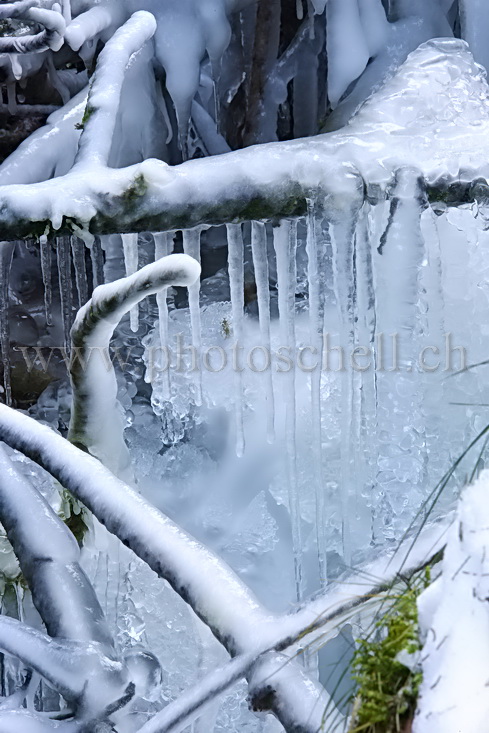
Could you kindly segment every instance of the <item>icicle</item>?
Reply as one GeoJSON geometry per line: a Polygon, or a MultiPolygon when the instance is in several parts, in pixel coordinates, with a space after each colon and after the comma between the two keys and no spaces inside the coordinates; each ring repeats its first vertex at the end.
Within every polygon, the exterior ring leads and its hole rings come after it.
{"type": "Polygon", "coordinates": [[[298,20],[303,20],[304,14],[302,0],[296,0],[296,15],[298,20]]]}
{"type": "Polygon", "coordinates": [[[3,365],[3,376],[4,398],[6,404],[10,406],[12,402],[11,380],[10,347],[9,310],[9,288],[10,272],[15,245],[10,242],[0,242],[0,346],[3,365]]]}
{"type": "MultiPolygon", "coordinates": [[[[160,348],[162,349],[168,345],[168,315],[167,290],[160,290],[156,296],[158,311],[160,348]]],[[[173,249],[173,243],[174,233],[154,233],[155,249],[155,261],[172,253],[173,249]]],[[[170,369],[165,369],[162,384],[163,398],[169,401],[171,394],[170,369]]]]}
{"type": "Polygon", "coordinates": [[[375,342],[376,332],[376,299],[372,255],[373,251],[372,240],[369,224],[377,215],[371,213],[370,205],[365,203],[357,224],[356,239],[356,258],[355,263],[357,286],[357,343],[369,349],[371,354],[370,365],[364,372],[356,371],[357,383],[353,407],[356,412],[354,423],[357,433],[353,441],[358,447],[356,452],[357,460],[354,473],[363,479],[359,489],[365,504],[370,510],[370,520],[372,533],[371,540],[374,541],[374,519],[378,509],[375,493],[378,448],[377,411],[378,407],[376,359],[377,351],[375,342]]]}
{"type": "Polygon", "coordinates": [[[52,281],[51,258],[51,245],[46,236],[44,235],[40,237],[40,250],[41,266],[44,290],[44,302],[46,321],[48,326],[52,326],[52,281]]]}
{"type": "MultiPolygon", "coordinates": [[[[346,211],[342,220],[331,225],[330,230],[333,253],[333,267],[335,296],[340,317],[340,344],[348,353],[352,353],[354,346],[354,336],[355,298],[354,247],[357,212],[353,206],[351,211],[346,211]]],[[[352,554],[350,524],[350,509],[351,495],[355,494],[353,483],[354,473],[352,469],[352,459],[355,449],[352,438],[355,428],[353,424],[353,370],[349,366],[341,371],[341,488],[340,486],[343,555],[344,561],[348,567],[351,563],[352,554]]]]}
{"type": "MultiPolygon", "coordinates": [[[[243,332],[244,288],[244,249],[241,225],[229,224],[227,228],[228,254],[228,264],[232,307],[233,329],[235,344],[242,342],[243,332]]],[[[235,370],[235,390],[234,403],[236,422],[236,450],[237,454],[240,458],[244,453],[243,401],[243,392],[242,375],[240,371],[235,370]]]]}
{"type": "Polygon", "coordinates": [[[15,81],[7,84],[7,92],[8,106],[8,110],[11,115],[15,115],[17,112],[17,106],[16,85],[15,81]]]}
{"type": "MultiPolygon", "coordinates": [[[[195,284],[188,289],[188,294],[192,336],[192,344],[195,350],[198,366],[197,373],[195,402],[199,407],[202,403],[202,374],[200,366],[201,342],[200,292],[200,279],[195,284]]],[[[187,254],[200,262],[200,230],[183,230],[183,245],[184,253],[187,254]]]]}
{"type": "MultiPolygon", "coordinates": [[[[270,326],[270,305],[269,274],[266,226],[258,222],[252,222],[252,252],[258,303],[259,319],[262,344],[270,355],[271,353],[270,326]]],[[[268,369],[265,375],[266,379],[265,390],[267,417],[267,437],[269,443],[273,443],[275,436],[275,411],[272,370],[268,369]]]]}
{"type": "Polygon", "coordinates": [[[297,600],[301,600],[303,595],[302,564],[302,542],[300,500],[297,483],[296,452],[296,401],[295,378],[295,291],[297,274],[296,269],[297,222],[285,221],[273,229],[277,268],[277,279],[281,345],[287,349],[294,366],[284,374],[284,397],[286,408],[286,427],[287,476],[292,532],[295,578],[297,600]]]}
{"type": "MultiPolygon", "coordinates": [[[[311,372],[311,407],[312,427],[313,461],[315,478],[316,527],[319,573],[321,583],[324,587],[327,582],[327,565],[324,506],[324,499],[322,467],[321,403],[321,364],[311,372]]],[[[320,268],[318,256],[316,221],[313,201],[308,201],[307,235],[308,277],[310,341],[317,354],[321,356],[322,348],[322,329],[320,287],[320,268]]]]}
{"type": "Polygon", "coordinates": [[[64,347],[68,355],[71,348],[71,340],[70,333],[72,325],[73,315],[71,268],[70,236],[57,237],[56,244],[59,284],[60,291],[61,311],[63,325],[64,341],[64,347]]]}
{"type": "MultiPolygon", "coordinates": [[[[138,269],[138,234],[121,234],[125,264],[126,276],[134,274],[138,269]]],[[[137,305],[130,310],[130,328],[135,334],[139,329],[139,306],[137,305]]]]}
{"type": "Polygon", "coordinates": [[[78,303],[79,307],[85,304],[89,299],[85,257],[85,245],[82,239],[72,236],[71,239],[71,248],[74,266],[76,283],[78,298],[78,303]]]}
{"type": "Polygon", "coordinates": [[[92,268],[92,283],[93,289],[104,283],[104,259],[100,239],[96,237],[90,249],[92,268]]]}
{"type": "MultiPolygon", "coordinates": [[[[384,503],[377,507],[377,528],[382,538],[395,539],[406,529],[407,507],[415,501],[416,491],[424,490],[426,478],[426,420],[423,414],[424,395],[420,385],[418,357],[420,352],[423,320],[420,316],[420,273],[426,253],[420,222],[426,199],[419,170],[407,168],[397,171],[390,206],[390,218],[375,260],[378,293],[377,330],[385,335],[391,363],[386,370],[378,370],[379,409],[378,422],[378,435],[386,437],[379,442],[376,488],[384,503]],[[393,444],[400,446],[403,452],[403,461],[391,453],[393,444]]],[[[430,391],[437,387],[433,382],[430,391]]]]}

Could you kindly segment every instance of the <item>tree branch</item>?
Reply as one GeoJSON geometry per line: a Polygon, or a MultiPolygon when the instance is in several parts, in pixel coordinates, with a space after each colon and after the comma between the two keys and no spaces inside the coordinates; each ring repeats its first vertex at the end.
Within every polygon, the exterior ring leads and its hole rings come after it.
{"type": "Polygon", "coordinates": [[[173,286],[191,286],[200,276],[200,266],[197,261],[186,255],[171,255],[146,266],[133,275],[96,288],[90,301],[79,311],[71,333],[73,347],[70,371],[73,390],[73,403],[69,435],[69,440],[96,456],[119,476],[125,473],[129,478],[129,456],[123,439],[123,418],[117,399],[117,384],[114,370],[109,354],[109,345],[113,332],[120,320],[136,304],[147,296],[173,286]]]}
{"type": "Polygon", "coordinates": [[[42,25],[45,29],[37,34],[8,37],[0,37],[0,53],[12,53],[16,54],[39,53],[50,49],[54,51],[59,51],[63,44],[66,25],[62,14],[56,10],[36,7],[40,3],[27,0],[27,2],[14,3],[0,6],[0,19],[8,18],[25,19],[42,25]]]}

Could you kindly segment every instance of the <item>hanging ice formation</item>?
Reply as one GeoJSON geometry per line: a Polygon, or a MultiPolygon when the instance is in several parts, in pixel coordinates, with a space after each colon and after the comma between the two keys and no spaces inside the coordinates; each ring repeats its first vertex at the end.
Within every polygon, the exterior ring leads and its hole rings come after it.
{"type": "Polygon", "coordinates": [[[56,249],[58,269],[61,315],[63,327],[64,348],[67,354],[70,352],[71,346],[70,332],[74,316],[73,308],[71,266],[71,238],[66,236],[56,238],[56,249]]]}
{"type": "Polygon", "coordinates": [[[12,399],[10,367],[10,339],[9,316],[9,291],[10,271],[14,250],[14,244],[9,242],[0,242],[0,302],[1,306],[0,311],[0,346],[2,361],[4,396],[5,403],[11,406],[12,399]]]}
{"type": "MultiPolygon", "coordinates": [[[[156,297],[158,310],[159,338],[160,355],[163,359],[163,350],[168,346],[169,340],[168,317],[167,290],[159,292],[156,297]]],[[[173,239],[174,235],[170,233],[154,233],[155,249],[155,261],[172,253],[173,249],[173,239]]],[[[163,384],[162,389],[162,396],[164,401],[169,401],[171,396],[170,368],[162,369],[163,375],[162,380],[163,384]]]]}
{"type": "MultiPolygon", "coordinates": [[[[196,362],[191,367],[195,375],[195,402],[199,407],[202,403],[202,374],[201,365],[202,343],[200,301],[200,280],[199,280],[188,289],[188,297],[191,326],[191,335],[193,351],[192,358],[196,362]]],[[[194,258],[200,263],[200,238],[201,234],[200,230],[185,230],[183,233],[183,247],[184,253],[194,258]]]]}
{"type": "MultiPolygon", "coordinates": [[[[123,249],[126,276],[134,274],[138,269],[138,234],[121,234],[123,249]]],[[[135,334],[139,329],[139,306],[137,305],[130,310],[130,325],[131,329],[135,334]]]]}
{"type": "MultiPolygon", "coordinates": [[[[229,224],[227,228],[228,262],[232,310],[232,325],[234,341],[238,347],[242,342],[243,332],[244,288],[244,249],[241,225],[229,224]]],[[[243,456],[245,444],[243,420],[243,385],[241,371],[235,370],[235,389],[234,406],[236,418],[236,449],[238,456],[243,456]]]]}

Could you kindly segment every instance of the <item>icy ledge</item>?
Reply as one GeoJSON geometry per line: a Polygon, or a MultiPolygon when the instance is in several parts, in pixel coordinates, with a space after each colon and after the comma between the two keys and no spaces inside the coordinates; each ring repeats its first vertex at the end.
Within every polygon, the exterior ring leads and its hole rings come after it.
{"type": "Polygon", "coordinates": [[[364,181],[368,181],[369,195],[382,198],[398,169],[414,168],[427,183],[429,196],[456,204],[488,196],[489,154],[489,88],[483,70],[475,62],[465,42],[451,38],[428,41],[413,52],[390,80],[366,102],[348,126],[337,132],[284,143],[272,143],[206,159],[195,160],[173,167],[154,159],[123,169],[109,169],[97,154],[101,139],[106,140],[116,111],[117,94],[113,94],[112,110],[103,109],[94,92],[106,82],[121,86],[121,73],[131,52],[155,31],[150,14],[139,12],[116,35],[124,44],[109,42],[101,55],[88,104],[90,115],[80,140],[80,152],[84,162],[62,177],[37,184],[0,186],[0,239],[10,239],[31,236],[53,231],[103,233],[127,231],[158,231],[243,220],[254,220],[300,215],[306,212],[306,199],[313,197],[333,211],[342,207],[346,199],[363,198],[364,181]]]}

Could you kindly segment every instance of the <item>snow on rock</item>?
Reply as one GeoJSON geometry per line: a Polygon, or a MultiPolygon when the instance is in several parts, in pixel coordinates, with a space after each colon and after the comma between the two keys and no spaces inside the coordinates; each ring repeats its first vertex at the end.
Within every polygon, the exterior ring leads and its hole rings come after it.
{"type": "Polygon", "coordinates": [[[420,597],[418,603],[421,631],[426,636],[422,655],[423,681],[413,731],[419,733],[485,733],[489,716],[489,507],[488,499],[489,485],[489,471],[485,470],[475,484],[465,490],[459,502],[456,518],[449,531],[441,575],[420,597]]]}

